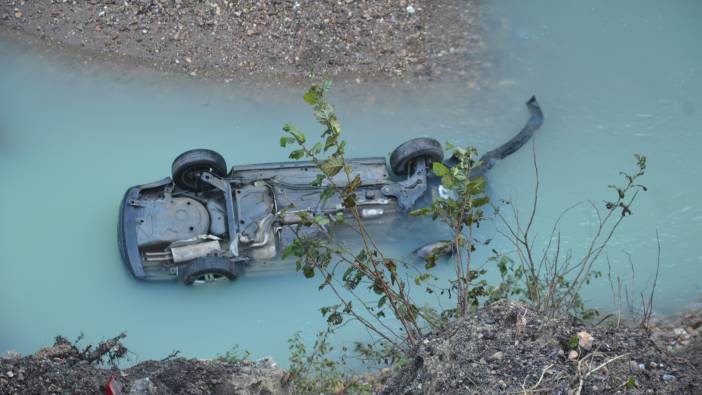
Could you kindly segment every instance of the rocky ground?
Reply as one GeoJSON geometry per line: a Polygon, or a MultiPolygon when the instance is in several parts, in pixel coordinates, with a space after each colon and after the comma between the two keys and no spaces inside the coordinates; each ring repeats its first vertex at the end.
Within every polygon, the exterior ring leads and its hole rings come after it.
{"type": "Polygon", "coordinates": [[[439,78],[459,78],[469,81],[476,78],[482,66],[480,55],[483,46],[480,36],[478,0],[351,0],[329,1],[303,0],[211,0],[205,1],[183,0],[54,0],[48,1],[0,0],[0,30],[23,38],[36,37],[51,47],[79,49],[81,54],[109,56],[122,61],[146,64],[163,72],[231,80],[272,79],[305,82],[309,79],[332,78],[336,80],[431,80],[439,78]]]}
{"type": "Polygon", "coordinates": [[[692,343],[686,347],[678,348],[664,329],[652,336],[646,330],[636,327],[603,325],[592,327],[573,319],[548,319],[538,316],[519,303],[499,302],[480,311],[476,317],[455,323],[439,333],[428,336],[410,357],[410,361],[384,390],[384,394],[458,394],[519,393],[580,394],[625,393],[696,394],[702,393],[702,373],[699,369],[702,349],[698,336],[702,321],[699,314],[689,315],[690,326],[681,329],[685,334],[671,336],[678,338],[685,337],[692,343]]]}
{"type": "MultiPolygon", "coordinates": [[[[362,379],[384,394],[457,394],[527,393],[579,394],[620,393],[702,394],[702,309],[655,325],[652,332],[636,326],[614,326],[609,320],[593,327],[575,319],[546,319],[513,302],[499,302],[481,310],[475,317],[454,323],[440,332],[429,335],[409,357],[410,362],[390,378],[388,368],[377,374],[364,375],[362,379]]],[[[44,393],[69,394],[105,393],[105,386],[110,380],[125,394],[293,394],[288,374],[269,359],[231,363],[170,357],[160,361],[146,361],[128,369],[104,368],[127,352],[119,337],[83,350],[59,336],[55,345],[23,358],[13,352],[0,359],[0,394],[44,393]]]]}
{"type": "Polygon", "coordinates": [[[11,353],[0,360],[0,394],[95,394],[106,393],[110,395],[203,394],[288,394],[288,387],[285,383],[285,372],[269,359],[264,359],[258,362],[245,361],[235,364],[218,361],[170,358],[160,361],[147,361],[126,369],[96,367],[101,361],[109,365],[109,360],[120,357],[127,350],[117,341],[103,347],[103,342],[95,348],[101,352],[91,354],[91,349],[81,350],[62,337],[57,337],[54,346],[43,349],[32,355],[24,357],[11,353]],[[107,390],[108,382],[112,391],[107,390]]]}

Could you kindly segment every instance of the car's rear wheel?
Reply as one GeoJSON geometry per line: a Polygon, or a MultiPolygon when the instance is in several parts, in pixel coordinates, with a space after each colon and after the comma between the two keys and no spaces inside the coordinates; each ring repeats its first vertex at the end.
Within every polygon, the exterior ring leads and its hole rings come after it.
{"type": "Polygon", "coordinates": [[[421,137],[407,141],[396,148],[392,153],[390,157],[390,165],[393,172],[398,175],[407,175],[413,170],[412,166],[415,161],[422,158],[430,162],[441,162],[443,159],[443,149],[441,145],[436,139],[421,137]]]}
{"type": "Polygon", "coordinates": [[[188,265],[179,269],[179,276],[185,285],[201,285],[225,281],[233,281],[238,275],[238,271],[236,264],[223,257],[213,256],[198,258],[188,265]]]}
{"type": "Polygon", "coordinates": [[[211,189],[211,185],[205,183],[200,179],[200,175],[204,172],[209,172],[219,177],[224,177],[227,173],[227,168],[225,159],[218,153],[214,151],[206,149],[194,149],[183,153],[176,158],[172,165],[172,177],[176,185],[184,189],[192,191],[199,191],[211,189]]]}

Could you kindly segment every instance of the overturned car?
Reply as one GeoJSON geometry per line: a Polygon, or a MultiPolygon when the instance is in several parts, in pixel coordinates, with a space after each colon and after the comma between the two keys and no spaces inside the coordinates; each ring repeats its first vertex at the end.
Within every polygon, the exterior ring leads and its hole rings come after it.
{"type": "MultiPolygon", "coordinates": [[[[292,227],[300,223],[302,212],[333,217],[345,210],[337,195],[322,200],[324,185],[317,187],[310,185],[320,172],[312,162],[289,162],[234,166],[229,170],[223,157],[212,150],[196,149],[181,154],[172,162],[171,176],[158,181],[129,188],[122,199],[119,215],[118,243],[122,259],[135,277],[142,280],[179,280],[188,285],[235,279],[243,264],[272,260],[279,256],[286,241],[293,236],[292,227]]],[[[362,218],[369,221],[406,212],[433,195],[428,191],[440,187],[439,179],[431,173],[431,162],[443,161],[448,167],[455,164],[453,158],[444,159],[442,146],[436,139],[421,137],[404,142],[392,152],[388,164],[384,157],[351,159],[352,179],[358,174],[363,184],[357,189],[357,205],[362,218]]],[[[544,116],[536,100],[533,96],[526,104],[530,114],[529,120],[519,133],[506,143],[481,157],[482,165],[473,174],[479,175],[524,145],[541,125],[544,116]]],[[[337,186],[344,187],[347,179],[338,174],[337,186]]]]}

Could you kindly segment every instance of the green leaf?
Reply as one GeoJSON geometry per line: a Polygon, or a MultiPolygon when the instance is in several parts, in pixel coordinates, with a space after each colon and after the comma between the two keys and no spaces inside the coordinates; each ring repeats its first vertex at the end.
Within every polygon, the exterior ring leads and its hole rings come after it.
{"type": "Polygon", "coordinates": [[[295,140],[293,137],[283,136],[280,139],[280,146],[282,147],[286,147],[287,145],[295,142],[295,140]]]}
{"type": "Polygon", "coordinates": [[[290,159],[297,160],[301,159],[305,154],[305,150],[303,149],[298,149],[300,150],[295,150],[290,153],[289,156],[290,159]]]}
{"type": "Polygon", "coordinates": [[[343,169],[344,161],[342,157],[337,156],[333,156],[327,160],[323,162],[319,166],[320,170],[328,177],[332,177],[339,173],[343,169]]]}
{"type": "Polygon", "coordinates": [[[335,145],[337,140],[336,136],[332,135],[327,136],[327,137],[325,141],[324,150],[325,152],[330,148],[335,145]]]}
{"type": "Polygon", "coordinates": [[[346,208],[351,208],[356,206],[356,195],[352,193],[346,195],[343,200],[343,206],[346,208]]]}
{"type": "Polygon", "coordinates": [[[321,200],[325,200],[333,196],[336,191],[336,185],[332,184],[331,184],[326,187],[326,189],[321,193],[320,198],[321,200]]]}
{"type": "Polygon", "coordinates": [[[448,189],[452,189],[453,188],[455,184],[455,180],[453,176],[449,173],[442,177],[441,182],[441,183],[444,187],[448,189]]]}
{"type": "Polygon", "coordinates": [[[311,86],[309,90],[305,93],[303,97],[304,101],[313,106],[317,105],[322,100],[324,92],[325,91],[324,86],[320,86],[315,84],[311,86]]]}
{"type": "Polygon", "coordinates": [[[329,119],[329,126],[333,134],[333,135],[338,136],[341,132],[341,126],[335,116],[329,119]]]}
{"type": "Polygon", "coordinates": [[[314,155],[321,153],[322,149],[322,143],[320,142],[316,142],[310,150],[314,155]]]}
{"type": "Polygon", "coordinates": [[[449,170],[445,165],[440,162],[434,162],[432,166],[432,170],[434,174],[440,177],[442,177],[448,174],[449,170]]]}
{"type": "Polygon", "coordinates": [[[312,266],[306,265],[302,267],[303,273],[306,278],[310,278],[314,277],[314,269],[312,266]]]}
{"type": "Polygon", "coordinates": [[[292,127],[288,133],[292,134],[292,135],[297,141],[298,144],[304,144],[305,142],[305,136],[303,132],[299,129],[295,127],[292,127]]]}
{"type": "Polygon", "coordinates": [[[625,383],[626,388],[630,390],[632,390],[636,388],[637,386],[636,378],[633,376],[629,376],[626,382],[625,383]]]}
{"type": "Polygon", "coordinates": [[[484,177],[480,176],[469,181],[468,190],[469,194],[476,195],[484,192],[486,187],[486,180],[484,177]]]}
{"type": "Polygon", "coordinates": [[[295,244],[289,244],[284,248],[282,256],[282,259],[285,259],[291,255],[294,255],[296,246],[295,244]]]}
{"type": "Polygon", "coordinates": [[[430,269],[436,266],[436,263],[437,257],[435,254],[431,254],[425,257],[425,269],[430,269]]]}
{"type": "Polygon", "coordinates": [[[334,325],[339,325],[343,322],[343,318],[341,314],[337,312],[333,312],[335,313],[330,314],[328,318],[327,317],[327,322],[334,325]]]}
{"type": "Polygon", "coordinates": [[[428,215],[430,212],[431,214],[431,207],[424,207],[426,208],[417,209],[410,212],[410,216],[419,216],[428,215]]]}
{"type": "Polygon", "coordinates": [[[318,224],[323,226],[329,223],[330,222],[328,218],[324,216],[316,216],[315,218],[315,222],[318,224]]]}
{"type": "Polygon", "coordinates": [[[485,196],[479,198],[477,198],[472,201],[473,208],[474,207],[480,207],[486,205],[490,201],[489,197],[485,196]]]}
{"type": "Polygon", "coordinates": [[[315,180],[314,180],[309,184],[313,187],[321,187],[322,183],[323,182],[325,178],[324,175],[319,174],[319,175],[316,176],[315,180]]]}
{"type": "Polygon", "coordinates": [[[385,295],[378,300],[377,307],[380,308],[385,304],[387,300],[387,296],[385,295]]]}
{"type": "Polygon", "coordinates": [[[346,191],[348,192],[352,192],[356,190],[361,184],[362,182],[360,176],[361,175],[356,175],[349,185],[347,186],[346,191]]]}

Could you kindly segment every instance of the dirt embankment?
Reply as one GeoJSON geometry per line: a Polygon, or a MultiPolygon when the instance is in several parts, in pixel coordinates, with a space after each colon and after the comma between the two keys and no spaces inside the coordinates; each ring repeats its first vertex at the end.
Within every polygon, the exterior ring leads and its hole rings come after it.
{"type": "Polygon", "coordinates": [[[0,394],[95,394],[106,393],[111,395],[202,394],[287,394],[289,389],[285,379],[285,372],[269,359],[264,359],[258,362],[245,361],[235,364],[212,360],[201,360],[178,358],[167,358],[161,361],[145,361],[125,370],[95,366],[101,362],[108,363],[124,356],[127,351],[121,343],[122,336],[82,350],[61,336],[57,337],[54,346],[42,349],[32,355],[21,357],[11,352],[0,359],[0,394]]]}
{"type": "Polygon", "coordinates": [[[475,317],[454,323],[440,332],[428,336],[420,347],[409,356],[410,361],[384,390],[383,394],[491,394],[496,393],[529,394],[543,393],[556,394],[598,394],[621,393],[702,394],[702,374],[699,370],[702,350],[698,335],[702,325],[702,314],[692,314],[670,326],[666,325],[652,333],[637,326],[587,325],[573,318],[549,319],[538,316],[518,303],[503,301],[484,308],[475,317]],[[678,349],[681,337],[692,343],[678,349]],[[668,326],[676,331],[668,334],[668,326]]]}
{"type": "Polygon", "coordinates": [[[184,0],[126,0],[44,1],[0,0],[0,29],[24,37],[38,37],[49,46],[78,50],[89,57],[99,55],[145,65],[167,73],[179,73],[228,80],[272,79],[304,82],[310,78],[381,80],[431,80],[441,78],[475,79],[482,64],[480,58],[482,47],[478,0],[350,0],[337,1],[283,0],[188,1],[184,0]]]}
{"type": "MultiPolygon", "coordinates": [[[[530,311],[522,304],[503,301],[481,309],[475,317],[453,323],[441,331],[431,334],[408,357],[409,363],[392,377],[386,376],[387,368],[363,378],[385,394],[535,394],[539,393],[574,394],[627,393],[702,394],[702,335],[702,309],[656,325],[651,332],[635,326],[589,325],[572,318],[546,319],[530,311]]],[[[11,353],[0,359],[0,394],[44,393],[89,394],[104,392],[105,385],[112,378],[125,394],[282,394],[292,393],[290,376],[268,358],[258,362],[244,361],[236,364],[178,358],[144,362],[128,369],[100,368],[94,364],[125,356],[126,350],[120,343],[121,337],[81,350],[62,337],[57,337],[56,344],[25,357],[11,353]]]]}

